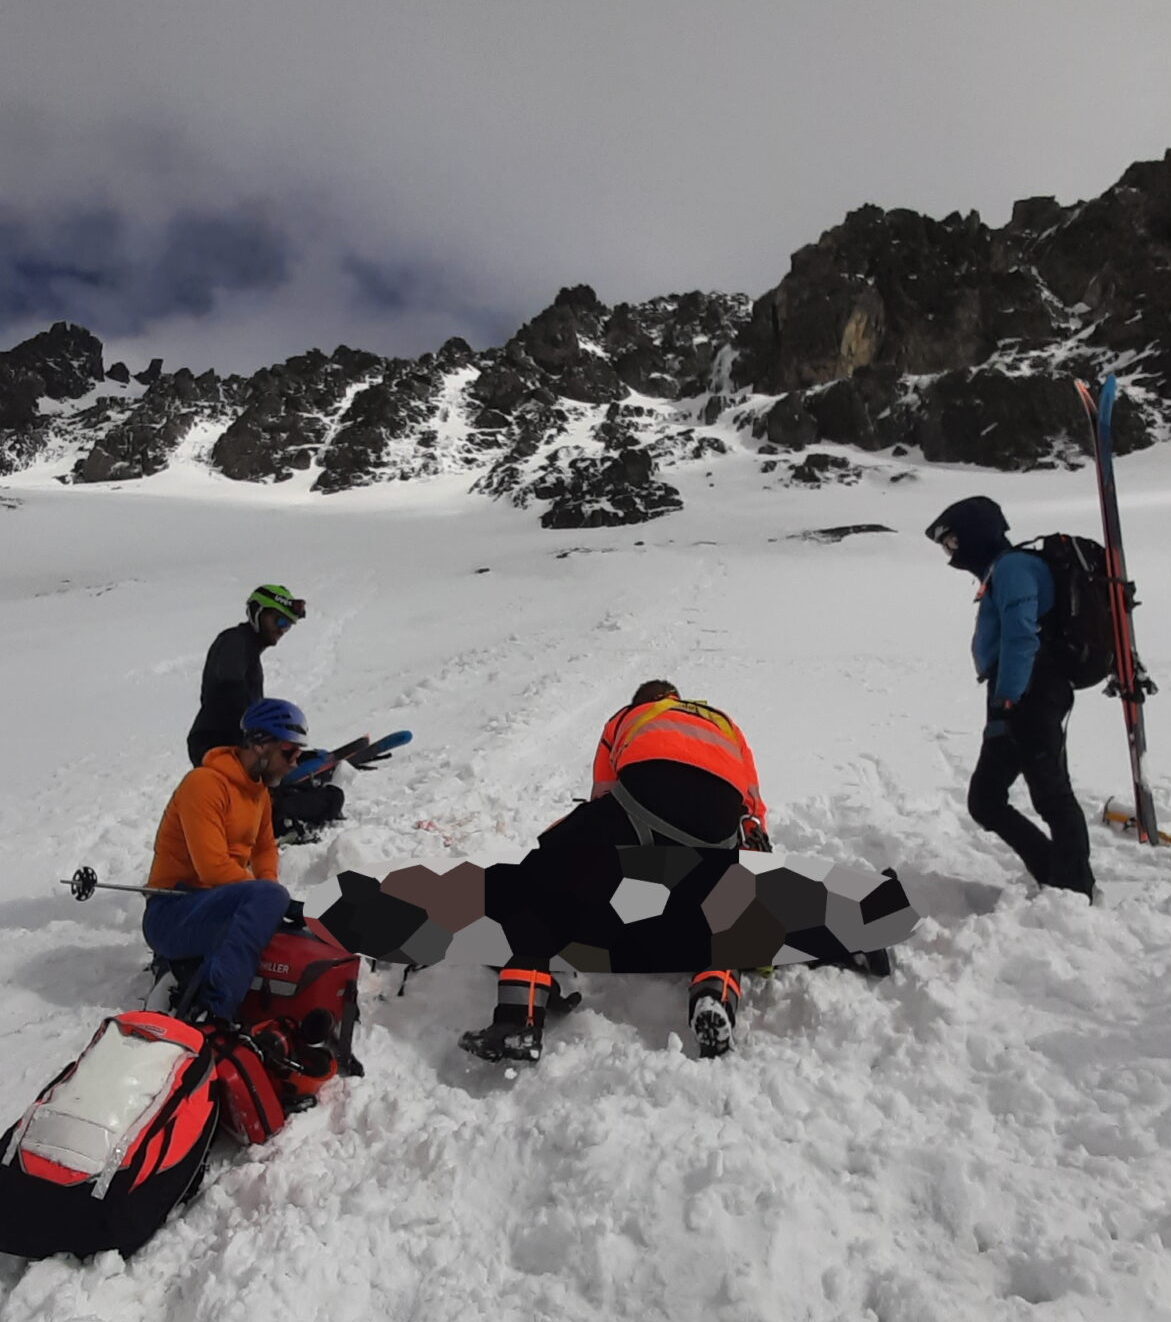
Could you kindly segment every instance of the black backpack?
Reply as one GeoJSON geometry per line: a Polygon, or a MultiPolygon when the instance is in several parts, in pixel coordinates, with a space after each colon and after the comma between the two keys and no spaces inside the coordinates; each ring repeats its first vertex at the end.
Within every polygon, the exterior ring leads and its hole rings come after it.
{"type": "Polygon", "coordinates": [[[1016,548],[1042,557],[1052,573],[1055,589],[1055,606],[1042,620],[1043,647],[1075,689],[1082,689],[1104,682],[1115,670],[1115,640],[1105,548],[1092,538],[1056,533],[1037,538],[1016,548]]]}

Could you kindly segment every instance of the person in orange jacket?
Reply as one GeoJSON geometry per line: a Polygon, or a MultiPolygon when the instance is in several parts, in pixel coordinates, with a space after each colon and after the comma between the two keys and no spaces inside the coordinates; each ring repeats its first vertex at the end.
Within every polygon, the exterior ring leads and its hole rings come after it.
{"type": "MultiPolygon", "coordinates": [[[[516,884],[529,884],[538,898],[541,886],[559,884],[581,893],[606,884],[591,860],[591,847],[620,845],[682,845],[697,848],[769,848],[766,830],[767,808],[760,794],[755,758],[742,732],[728,716],[705,702],[682,700],[675,685],[662,679],[642,683],[629,703],[607,721],[594,757],[592,797],[539,836],[539,847],[518,868],[516,884]]],[[[461,1035],[460,1045],[473,1054],[492,1061],[515,1059],[534,1061],[540,1058],[545,1011],[561,999],[548,967],[552,951],[521,951],[514,948],[514,957],[499,974],[497,1006],[491,1026],[461,1035]]],[[[730,1048],[740,994],[739,977],[730,969],[704,969],[691,980],[688,1017],[703,1057],[720,1056],[730,1048]]],[[[672,901],[685,902],[682,895],[673,893],[672,901]]]]}
{"type": "Polygon", "coordinates": [[[254,976],[260,955],[289,907],[289,893],[278,883],[279,855],[273,832],[270,790],[296,764],[307,740],[307,723],[299,707],[280,699],[263,699],[247,708],[241,720],[241,745],[212,748],[199,766],[186,774],[169,801],[157,831],[148,889],[183,892],[181,896],[161,895],[148,898],[142,931],[153,951],[165,964],[198,958],[201,962],[187,993],[191,1010],[231,1022],[254,976]]]}

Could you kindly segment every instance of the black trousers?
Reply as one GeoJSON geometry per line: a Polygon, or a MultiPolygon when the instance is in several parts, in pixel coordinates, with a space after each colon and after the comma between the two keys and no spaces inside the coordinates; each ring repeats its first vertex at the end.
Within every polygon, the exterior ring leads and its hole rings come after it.
{"type": "Polygon", "coordinates": [[[279,836],[299,825],[314,827],[339,819],[342,815],[345,798],[344,792],[339,786],[315,783],[316,778],[290,786],[277,786],[271,790],[274,831],[279,836]]]}
{"type": "MultiPolygon", "coordinates": [[[[609,949],[612,971],[676,971],[709,965],[711,932],[700,907],[729,865],[729,850],[696,850],[697,866],[673,886],[661,915],[625,925],[609,904],[622,880],[621,861],[613,845],[637,845],[637,836],[623,808],[609,795],[580,805],[539,837],[538,846],[517,865],[494,864],[485,871],[486,914],[501,921],[513,952],[508,966],[547,970],[552,956],[572,940],[609,949]]],[[[700,838],[720,839],[735,833],[742,810],[739,792],[714,776],[684,764],[657,762],[640,764],[637,778],[621,777],[636,798],[672,824],[700,838]]]]}
{"type": "MultiPolygon", "coordinates": [[[[321,782],[315,777],[309,781],[290,786],[277,786],[271,790],[274,831],[279,836],[299,825],[313,827],[339,819],[342,815],[345,796],[341,787],[321,782]]],[[[188,751],[193,767],[201,767],[203,758],[211,748],[236,743],[236,738],[207,743],[207,735],[188,736],[188,751]]]]}
{"type": "Polygon", "coordinates": [[[1071,889],[1091,896],[1094,882],[1089,859],[1089,840],[1084,814],[1073,792],[1067,768],[1065,724],[1073,703],[1073,688],[1063,677],[1039,662],[1028,691],[1017,706],[1002,714],[989,710],[989,726],[969,785],[968,808],[977,824],[999,836],[1020,857],[1030,874],[1042,885],[1071,889]],[[1048,828],[1048,835],[1009,803],[1009,789],[1023,775],[1034,808],[1048,828]]]}

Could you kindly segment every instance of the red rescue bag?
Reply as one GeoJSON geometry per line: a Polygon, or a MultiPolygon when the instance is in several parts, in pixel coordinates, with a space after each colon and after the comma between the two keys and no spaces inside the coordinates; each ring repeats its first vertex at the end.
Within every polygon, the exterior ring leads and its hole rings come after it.
{"type": "Polygon", "coordinates": [[[332,1026],[324,1043],[333,1053],[343,1074],[360,1075],[364,1072],[352,1052],[353,1031],[358,1018],[357,987],[361,958],[345,949],[316,919],[308,918],[303,927],[279,929],[263,951],[256,976],[238,1011],[238,1019],[246,1030],[272,1019],[288,1021],[297,1029],[318,1012],[328,1014],[332,1026]]]}
{"type": "Polygon", "coordinates": [[[208,1041],[215,1058],[215,1069],[221,1104],[220,1124],[240,1144],[262,1144],[283,1128],[287,1117],[277,1084],[258,1049],[248,1037],[231,1031],[213,1030],[208,1035],[208,1041]]]}

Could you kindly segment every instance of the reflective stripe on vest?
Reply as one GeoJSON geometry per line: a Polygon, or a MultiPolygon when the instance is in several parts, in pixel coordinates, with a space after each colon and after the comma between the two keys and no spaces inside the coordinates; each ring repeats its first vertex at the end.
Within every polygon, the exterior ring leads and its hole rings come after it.
{"type": "Polygon", "coordinates": [[[610,762],[615,771],[632,763],[660,758],[686,763],[715,775],[735,786],[748,801],[759,800],[759,788],[754,781],[735,726],[723,713],[702,703],[669,698],[648,705],[647,710],[633,709],[639,714],[632,720],[627,716],[618,720],[609,749],[610,762]],[[635,749],[634,744],[648,736],[669,746],[649,752],[645,745],[635,749]],[[687,756],[688,745],[694,750],[694,755],[687,756]]]}

